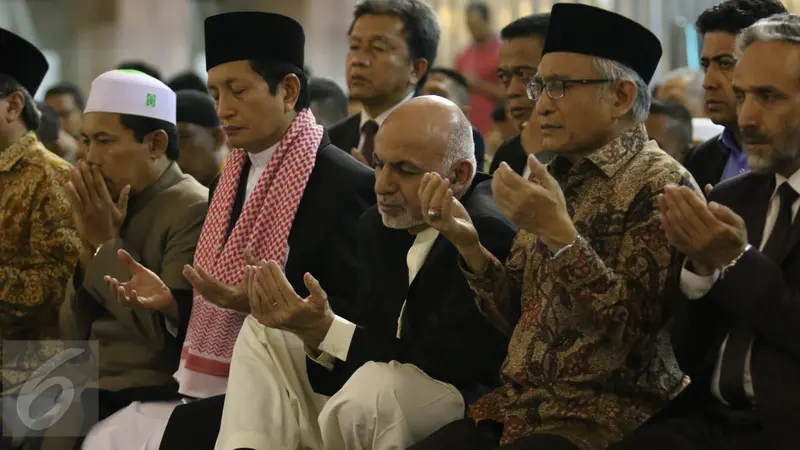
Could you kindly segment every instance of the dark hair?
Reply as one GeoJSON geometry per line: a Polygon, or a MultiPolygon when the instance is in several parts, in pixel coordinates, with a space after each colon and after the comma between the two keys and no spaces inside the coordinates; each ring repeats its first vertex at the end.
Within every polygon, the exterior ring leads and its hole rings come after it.
{"type": "Polygon", "coordinates": [[[178,159],[179,155],[179,144],[177,127],[172,123],[157,119],[127,114],[120,114],[120,122],[122,126],[132,131],[137,142],[142,143],[146,135],[159,130],[163,130],[168,135],[168,143],[166,151],[166,155],[168,159],[174,161],[178,159]]]}
{"type": "Polygon", "coordinates": [[[310,79],[308,86],[309,102],[319,102],[325,111],[331,116],[331,122],[335,123],[340,119],[347,117],[348,109],[348,99],[343,90],[333,81],[325,78],[316,77],[310,79]]]}
{"type": "Polygon", "coordinates": [[[472,13],[476,13],[480,15],[485,21],[488,21],[490,16],[490,10],[485,2],[477,1],[471,1],[466,8],[466,14],[472,13]]]}
{"type": "Polygon", "coordinates": [[[81,112],[85,109],[85,102],[84,97],[80,89],[74,84],[66,82],[62,82],[53,86],[46,91],[45,98],[55,95],[70,95],[81,112]]]}
{"type": "Polygon", "coordinates": [[[512,22],[503,28],[500,33],[501,39],[506,40],[525,37],[538,37],[545,38],[548,31],[550,20],[550,14],[548,13],[530,15],[520,18],[512,22]]]}
{"type": "Polygon", "coordinates": [[[41,120],[41,113],[29,92],[14,78],[5,74],[0,74],[0,99],[5,99],[16,92],[21,92],[24,98],[24,105],[21,116],[26,127],[30,131],[35,131],[39,128],[41,120]]]}
{"type": "MultiPolygon", "coordinates": [[[[403,23],[403,29],[411,59],[423,58],[428,62],[428,67],[433,67],[437,54],[440,37],[440,28],[436,14],[432,7],[423,0],[361,0],[355,8],[353,21],[348,31],[348,35],[352,33],[353,28],[357,20],[364,15],[376,15],[398,17],[403,23]]],[[[420,79],[417,86],[423,86],[429,74],[425,73],[420,79]]]]}
{"type": "Polygon", "coordinates": [[[787,12],[785,6],[778,0],[727,0],[704,11],[697,19],[695,26],[699,34],[703,35],[709,32],[721,31],[736,35],[741,31],[761,19],[777,14],[787,12]]]}
{"type": "Polygon", "coordinates": [[[496,103],[491,115],[493,121],[497,123],[507,121],[506,108],[505,102],[501,100],[496,103]]]}
{"type": "Polygon", "coordinates": [[[692,123],[692,115],[683,105],[671,102],[663,102],[653,99],[649,111],[650,115],[666,115],[669,119],[667,125],[668,133],[673,133],[678,135],[684,148],[689,146],[692,141],[693,130],[692,123]]]}
{"type": "Polygon", "coordinates": [[[182,90],[191,90],[208,93],[208,89],[206,83],[204,83],[201,77],[192,71],[187,71],[173,77],[166,85],[175,92],[182,90]]]}
{"type": "Polygon", "coordinates": [[[41,113],[41,117],[40,124],[36,131],[37,139],[46,147],[48,147],[58,140],[60,129],[60,119],[53,109],[43,102],[37,102],[37,106],[41,113]]]}
{"type": "Polygon", "coordinates": [[[146,74],[161,81],[162,77],[161,72],[154,66],[143,61],[125,61],[116,68],[119,70],[135,70],[146,74]]]}
{"type": "Polygon", "coordinates": [[[308,78],[303,70],[289,63],[263,60],[249,60],[249,64],[251,69],[262,77],[269,87],[272,95],[276,94],[280,83],[284,78],[290,74],[296,75],[300,81],[300,92],[295,107],[295,111],[299,112],[303,109],[309,107],[310,103],[308,93],[308,78]]]}
{"type": "Polygon", "coordinates": [[[469,86],[467,80],[462,74],[455,70],[447,68],[439,67],[435,67],[429,71],[430,74],[439,73],[444,75],[452,80],[460,86],[468,90],[469,90],[469,86]]]}

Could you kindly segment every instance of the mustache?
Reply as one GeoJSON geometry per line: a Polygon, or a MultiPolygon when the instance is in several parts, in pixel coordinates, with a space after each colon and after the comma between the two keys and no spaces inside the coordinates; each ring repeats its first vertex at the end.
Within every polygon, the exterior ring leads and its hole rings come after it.
{"type": "Polygon", "coordinates": [[[752,128],[743,128],[741,131],[743,143],[753,145],[769,144],[771,140],[769,136],[763,133],[756,129],[752,128]]]}
{"type": "Polygon", "coordinates": [[[377,197],[379,202],[385,205],[390,206],[404,206],[405,202],[401,198],[393,196],[378,195],[377,197]]]}

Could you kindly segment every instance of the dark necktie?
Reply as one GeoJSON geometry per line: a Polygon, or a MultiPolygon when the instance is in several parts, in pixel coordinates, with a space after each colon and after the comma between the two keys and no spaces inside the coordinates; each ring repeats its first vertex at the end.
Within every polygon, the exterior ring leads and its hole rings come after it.
{"type": "Polygon", "coordinates": [[[373,120],[369,120],[362,126],[361,133],[363,134],[364,140],[361,152],[368,164],[372,166],[375,146],[375,136],[379,128],[378,123],[373,120]]]}
{"type": "MultiPolygon", "coordinates": [[[[753,337],[751,331],[745,326],[738,324],[731,329],[723,356],[720,378],[720,391],[724,399],[734,408],[741,408],[749,406],[749,401],[744,390],[744,372],[746,361],[746,355],[753,337]]],[[[794,190],[788,182],[784,182],[778,190],[780,205],[776,222],[762,251],[762,253],[780,265],[792,228],[792,206],[798,197],[798,193],[794,190]]]]}

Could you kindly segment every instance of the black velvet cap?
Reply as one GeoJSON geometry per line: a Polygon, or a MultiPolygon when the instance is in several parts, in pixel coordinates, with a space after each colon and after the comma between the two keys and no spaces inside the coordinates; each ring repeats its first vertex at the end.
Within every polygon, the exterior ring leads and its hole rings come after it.
{"type": "Polygon", "coordinates": [[[287,63],[302,69],[304,65],[304,52],[305,36],[302,26],[293,19],[279,14],[259,12],[233,12],[212,16],[205,20],[205,36],[206,66],[207,70],[225,63],[246,60],[266,60],[287,63]]]}
{"type": "Polygon", "coordinates": [[[650,82],[655,72],[662,54],[662,47],[658,38],[650,31],[640,24],[621,15],[599,8],[581,4],[558,3],[552,7],[549,28],[542,54],[558,52],[578,53],[612,60],[627,66],[641,76],[646,83],[650,82]]]}
{"type": "Polygon", "coordinates": [[[43,53],[31,43],[19,36],[7,30],[0,28],[0,64],[0,72],[12,77],[28,91],[30,95],[34,96],[49,69],[49,65],[43,53]]]}
{"type": "Polygon", "coordinates": [[[181,90],[176,93],[176,122],[190,123],[202,126],[208,128],[214,128],[220,125],[220,121],[215,109],[214,100],[209,94],[194,90],[181,90]]]}

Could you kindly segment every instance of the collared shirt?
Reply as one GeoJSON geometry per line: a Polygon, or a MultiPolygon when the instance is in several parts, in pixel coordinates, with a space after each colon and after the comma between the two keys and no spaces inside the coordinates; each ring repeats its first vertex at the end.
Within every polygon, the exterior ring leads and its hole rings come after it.
{"type": "Polygon", "coordinates": [[[736,141],[732,131],[726,128],[720,136],[718,141],[720,146],[729,151],[729,157],[727,161],[722,174],[721,181],[731,178],[749,171],[750,169],[746,154],[739,146],[736,141]]]}
{"type": "MultiPolygon", "coordinates": [[[[335,316],[334,320],[319,349],[323,352],[317,359],[309,353],[313,360],[331,369],[334,358],[346,361],[349,350],[356,328],[355,324],[339,316],[335,316]]],[[[410,286],[423,265],[435,242],[439,235],[438,231],[432,228],[427,228],[416,235],[415,240],[407,254],[408,277],[410,286]]],[[[400,338],[406,302],[404,302],[398,317],[397,326],[397,338],[400,338]]]]}
{"type": "Polygon", "coordinates": [[[251,164],[247,179],[246,194],[246,200],[249,199],[258,182],[277,148],[280,142],[259,153],[252,153],[248,152],[247,155],[250,160],[251,164]]]}
{"type": "Polygon", "coordinates": [[[555,257],[534,233],[519,231],[505,264],[492,257],[484,269],[473,274],[461,263],[471,287],[475,291],[479,308],[495,326],[511,334],[508,356],[501,371],[505,385],[472,405],[472,416],[476,419],[504,422],[503,444],[533,433],[555,433],[568,438],[583,450],[602,450],[629,430],[634,429],[668,403],[683,379],[667,339],[659,339],[658,331],[666,324],[665,307],[670,275],[679,271],[677,251],[669,246],[660,221],[656,198],[668,184],[687,185],[702,195],[686,169],[649,141],[643,126],[637,126],[575,164],[558,155],[547,168],[561,186],[571,218],[581,238],[555,257]]]}
{"type": "MultiPolygon", "coordinates": [[[[392,112],[398,107],[406,102],[410,100],[414,97],[415,92],[412,90],[405,98],[398,103],[393,106],[376,117],[372,118],[365,109],[362,109],[360,116],[360,123],[359,130],[362,130],[364,126],[369,120],[374,120],[380,127],[388,115],[392,112]]],[[[364,135],[360,132],[359,144],[358,146],[359,150],[362,149],[364,142],[364,135]]]]}
{"type": "MultiPolygon", "coordinates": [[[[800,169],[788,179],[782,175],[776,174],[776,185],[768,209],[759,250],[763,250],[775,226],[780,208],[780,198],[778,194],[778,190],[782,184],[787,182],[800,194],[800,169]]],[[[719,279],[720,272],[718,271],[707,277],[698,276],[684,266],[682,271],[680,284],[682,292],[691,300],[696,300],[705,296],[719,279]]],[[[728,404],[721,394],[720,385],[722,361],[729,337],[728,335],[721,345],[712,379],[711,390],[713,395],[724,403],[728,404]]],[[[752,381],[751,366],[751,359],[753,342],[752,340],[745,356],[744,379],[744,391],[751,400],[755,399],[755,393],[752,381]]],[[[792,218],[796,218],[800,205],[800,198],[792,204],[792,218]]]]}

